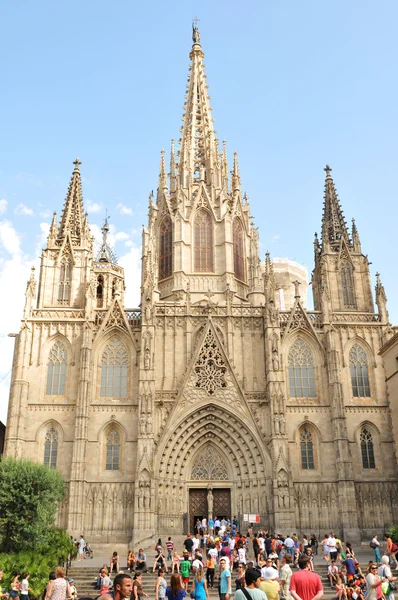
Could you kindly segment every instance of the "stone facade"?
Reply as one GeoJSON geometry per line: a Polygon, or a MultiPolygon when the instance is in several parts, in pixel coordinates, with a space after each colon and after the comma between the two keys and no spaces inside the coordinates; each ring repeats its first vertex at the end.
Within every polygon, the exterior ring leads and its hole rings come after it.
{"type": "Polygon", "coordinates": [[[68,483],[68,494],[59,510],[59,523],[73,534],[84,533],[91,542],[144,543],[159,534],[182,531],[198,514],[259,515],[262,523],[274,530],[323,533],[331,529],[352,542],[391,523],[398,504],[397,467],[384,369],[379,350],[394,333],[388,321],[384,289],[379,279],[376,288],[377,313],[374,309],[368,259],[362,252],[355,222],[350,233],[346,227],[329,166],[326,173],[321,239],[315,238],[315,266],[312,278],[315,310],[309,312],[303,304],[298,280],[288,309],[282,311],[271,256],[260,262],[258,230],[253,225],[248,197],[242,195],[237,153],[229,174],[225,142],[221,153],[214,131],[198,30],[194,27],[190,69],[179,153],[172,147],[168,175],[162,151],[157,195],[149,197],[149,221],[143,232],[141,309],[124,308],[124,275],[107,244],[107,222],[101,252],[94,258],[93,242],[83,207],[80,164],[77,159],[59,225],[55,215],[41,260],[38,286],[33,272],[27,286],[23,325],[16,340],[7,430],[6,455],[38,459],[60,470],[68,483]]]}

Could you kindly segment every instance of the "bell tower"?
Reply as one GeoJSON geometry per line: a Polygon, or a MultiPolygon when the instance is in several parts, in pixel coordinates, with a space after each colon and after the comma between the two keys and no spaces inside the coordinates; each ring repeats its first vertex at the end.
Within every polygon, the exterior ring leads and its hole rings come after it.
{"type": "Polygon", "coordinates": [[[329,309],[333,312],[362,312],[373,313],[374,309],[368,259],[362,252],[360,240],[356,224],[353,218],[351,233],[348,229],[331,174],[332,168],[328,164],[324,169],[326,173],[324,192],[324,203],[321,234],[321,242],[316,233],[314,242],[315,266],[312,276],[312,282],[315,310],[321,310],[325,300],[325,290],[327,290],[329,309]]]}

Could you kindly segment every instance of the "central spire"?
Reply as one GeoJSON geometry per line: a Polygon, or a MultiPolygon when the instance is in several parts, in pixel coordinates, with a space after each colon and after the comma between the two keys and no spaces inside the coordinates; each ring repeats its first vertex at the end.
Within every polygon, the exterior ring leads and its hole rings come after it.
{"type": "Polygon", "coordinates": [[[211,113],[210,100],[203,61],[204,55],[200,41],[200,35],[196,21],[193,25],[192,35],[193,43],[190,55],[191,62],[190,66],[187,86],[186,101],[184,105],[182,136],[180,143],[179,174],[182,187],[190,187],[193,183],[203,181],[207,184],[211,183],[213,169],[218,161],[218,153],[211,113]]]}
{"type": "Polygon", "coordinates": [[[81,245],[84,226],[84,215],[82,189],[80,169],[81,162],[77,157],[73,163],[75,165],[70,182],[58,232],[58,242],[60,245],[68,232],[70,234],[73,245],[81,245]]]}
{"type": "Polygon", "coordinates": [[[326,174],[324,193],[324,208],[322,222],[322,245],[327,246],[336,251],[340,246],[340,241],[343,237],[350,244],[349,234],[343,213],[331,174],[332,168],[327,164],[324,170],[326,174]]]}

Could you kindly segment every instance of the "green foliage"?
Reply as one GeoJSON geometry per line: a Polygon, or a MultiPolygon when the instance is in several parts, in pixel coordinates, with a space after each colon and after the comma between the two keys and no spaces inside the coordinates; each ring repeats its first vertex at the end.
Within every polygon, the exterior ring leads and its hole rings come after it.
{"type": "Polygon", "coordinates": [[[398,525],[392,525],[387,531],[388,534],[391,538],[394,543],[398,543],[398,525]]]}
{"type": "Polygon", "coordinates": [[[47,541],[54,533],[53,526],[58,503],[64,497],[65,491],[64,481],[60,473],[43,465],[27,460],[17,460],[10,458],[5,458],[0,461],[0,548],[8,553],[13,553],[30,550],[47,546],[47,541]]]}

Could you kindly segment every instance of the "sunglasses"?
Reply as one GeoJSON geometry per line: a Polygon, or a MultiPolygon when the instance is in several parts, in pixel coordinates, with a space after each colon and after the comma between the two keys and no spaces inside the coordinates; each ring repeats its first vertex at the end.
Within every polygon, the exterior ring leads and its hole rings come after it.
{"type": "Polygon", "coordinates": [[[371,570],[377,570],[378,567],[377,566],[373,566],[372,565],[371,570]]]}

